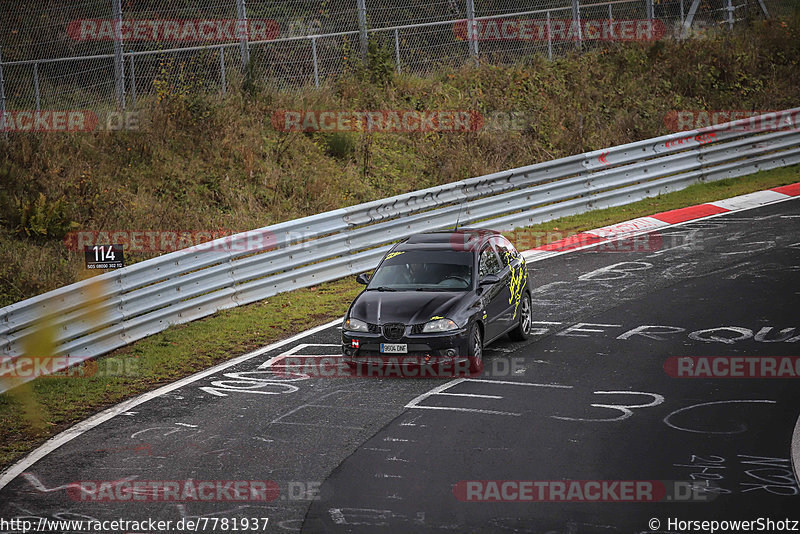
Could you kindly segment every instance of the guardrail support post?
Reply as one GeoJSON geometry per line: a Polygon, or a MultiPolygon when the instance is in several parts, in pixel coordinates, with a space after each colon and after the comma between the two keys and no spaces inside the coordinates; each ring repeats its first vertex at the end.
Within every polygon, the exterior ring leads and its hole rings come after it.
{"type": "Polygon", "coordinates": [[[134,60],[134,56],[131,52],[130,59],[130,68],[131,90],[132,106],[135,107],[137,102],[137,97],[136,82],[134,60]]]}
{"type": "Polygon", "coordinates": [[[478,34],[477,21],[475,21],[475,17],[474,0],[467,0],[466,5],[467,24],[468,32],[467,32],[469,52],[477,66],[478,63],[478,55],[479,51],[478,46],[478,34]]]}
{"type": "Polygon", "coordinates": [[[33,79],[34,89],[35,105],[35,109],[38,113],[41,110],[40,97],[39,74],[38,71],[38,63],[34,63],[33,68],[33,79]]]}
{"type": "Polygon", "coordinates": [[[2,47],[0,47],[0,129],[3,133],[4,138],[7,140],[8,138],[8,133],[6,129],[6,98],[5,94],[4,85],[2,55],[2,47]]]}
{"type": "Polygon", "coordinates": [[[241,60],[242,60],[242,70],[245,71],[249,64],[249,29],[245,4],[245,0],[236,0],[237,16],[237,26],[239,29],[241,60]]]}
{"type": "Polygon", "coordinates": [[[125,88],[124,61],[122,47],[123,47],[121,21],[122,23],[122,15],[121,0],[112,0],[112,15],[114,31],[113,41],[115,86],[117,108],[125,110],[125,88]]]}
{"type": "Polygon", "coordinates": [[[315,87],[319,88],[318,59],[316,41],[316,37],[311,37],[312,52],[313,66],[314,77],[315,87]]]}
{"type": "Polygon", "coordinates": [[[220,62],[221,87],[221,90],[223,95],[227,94],[226,79],[225,51],[223,46],[219,46],[220,62]]]}
{"type": "Polygon", "coordinates": [[[368,52],[368,43],[367,24],[365,0],[357,0],[358,22],[359,27],[360,43],[361,54],[363,62],[366,64],[368,52]]]}

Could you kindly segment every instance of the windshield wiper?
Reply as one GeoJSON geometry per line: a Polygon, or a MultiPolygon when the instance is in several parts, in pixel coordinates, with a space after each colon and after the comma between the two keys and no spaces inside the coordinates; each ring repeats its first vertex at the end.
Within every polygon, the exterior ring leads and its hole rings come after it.
{"type": "Polygon", "coordinates": [[[462,288],[418,288],[414,291],[425,291],[444,292],[450,292],[461,289],[462,288]]]}
{"type": "Polygon", "coordinates": [[[380,287],[373,288],[369,288],[369,290],[384,291],[397,291],[397,290],[391,287],[385,286],[378,286],[380,287]]]}

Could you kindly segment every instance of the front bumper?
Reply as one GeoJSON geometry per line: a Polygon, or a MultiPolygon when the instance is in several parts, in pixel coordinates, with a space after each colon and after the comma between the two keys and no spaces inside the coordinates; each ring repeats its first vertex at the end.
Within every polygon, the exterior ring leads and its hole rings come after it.
{"type": "Polygon", "coordinates": [[[467,361],[469,357],[469,330],[465,328],[443,333],[407,334],[399,339],[388,339],[382,334],[346,331],[342,331],[342,353],[346,361],[353,363],[383,363],[400,361],[405,362],[412,362],[415,358],[420,364],[429,362],[446,363],[458,361],[467,361]],[[380,353],[380,344],[407,344],[408,353],[380,353]]]}

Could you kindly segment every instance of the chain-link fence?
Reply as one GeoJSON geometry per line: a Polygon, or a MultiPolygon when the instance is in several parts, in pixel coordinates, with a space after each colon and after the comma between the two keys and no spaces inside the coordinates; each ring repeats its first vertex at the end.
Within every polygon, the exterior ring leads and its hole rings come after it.
{"type": "Polygon", "coordinates": [[[793,0],[609,0],[584,4],[577,0],[293,0],[131,0],[37,0],[0,0],[0,108],[2,121],[6,110],[129,109],[144,97],[179,87],[186,91],[226,91],[233,76],[245,75],[281,86],[316,84],[357,64],[367,53],[370,40],[400,72],[420,73],[477,60],[496,63],[513,62],[533,53],[552,58],[570,51],[602,46],[605,41],[688,37],[699,28],[711,26],[731,27],[747,18],[778,16],[789,12],[793,0]]]}

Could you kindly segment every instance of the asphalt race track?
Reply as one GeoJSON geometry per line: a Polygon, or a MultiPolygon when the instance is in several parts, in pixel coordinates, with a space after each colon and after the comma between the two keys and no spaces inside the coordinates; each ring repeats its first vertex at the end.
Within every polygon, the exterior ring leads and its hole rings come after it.
{"type": "Polygon", "coordinates": [[[676,357],[731,356],[800,356],[800,200],[791,200],[662,229],[647,236],[639,250],[587,249],[529,263],[537,334],[522,344],[504,340],[488,347],[484,376],[458,379],[325,378],[283,373],[278,366],[284,357],[338,355],[339,331],[335,325],[158,396],[85,432],[34,464],[0,491],[0,518],[171,520],[206,518],[269,518],[267,532],[498,532],[551,533],[683,532],[673,520],[800,520],[800,491],[790,463],[791,435],[800,413],[800,389],[796,378],[675,378],[667,370],[676,357]],[[655,481],[668,492],[658,502],[486,502],[490,493],[464,493],[468,481],[564,481],[655,481]],[[275,481],[281,495],[271,502],[218,501],[164,502],[104,499],[74,489],[77,481],[275,481]]]}

